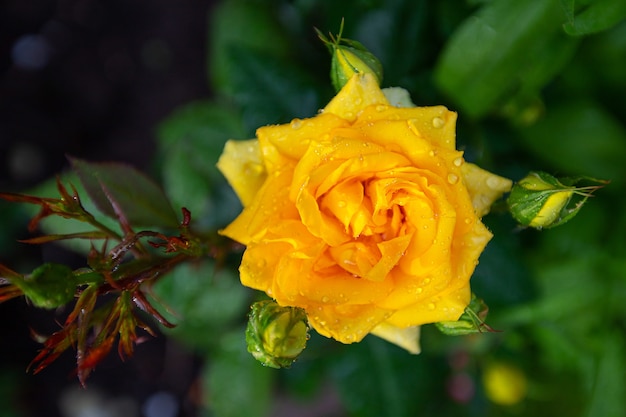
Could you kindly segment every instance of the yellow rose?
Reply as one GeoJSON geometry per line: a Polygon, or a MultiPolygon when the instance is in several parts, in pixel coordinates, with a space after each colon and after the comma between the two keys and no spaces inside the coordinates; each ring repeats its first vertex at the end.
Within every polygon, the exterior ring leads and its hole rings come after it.
{"type": "Polygon", "coordinates": [[[358,342],[369,333],[374,333],[417,353],[418,326],[427,323],[458,320],[471,299],[469,281],[481,252],[492,236],[478,217],[487,212],[492,201],[510,188],[510,181],[492,174],[464,161],[462,152],[455,150],[455,114],[442,106],[403,108],[391,106],[374,77],[368,74],[360,74],[353,77],[321,113],[309,119],[295,119],[289,124],[263,127],[257,130],[258,140],[228,142],[218,165],[243,202],[245,210],[221,233],[247,246],[240,267],[241,281],[245,285],[265,292],[281,305],[299,307],[306,311],[310,325],[321,334],[344,343],[358,342]]]}

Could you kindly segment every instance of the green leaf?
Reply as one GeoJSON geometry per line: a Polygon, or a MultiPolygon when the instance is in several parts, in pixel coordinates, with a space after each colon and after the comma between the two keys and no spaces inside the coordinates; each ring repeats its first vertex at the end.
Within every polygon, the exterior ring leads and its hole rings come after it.
{"type": "Polygon", "coordinates": [[[598,32],[611,28],[626,18],[626,3],[622,0],[596,0],[582,6],[578,12],[574,13],[574,1],[570,0],[567,9],[566,7],[568,20],[563,26],[567,34],[574,36],[580,36],[598,32]]]}
{"type": "Polygon", "coordinates": [[[158,129],[159,149],[163,163],[162,175],[165,189],[175,207],[185,207],[191,211],[194,228],[213,229],[226,225],[240,209],[240,203],[217,169],[216,164],[226,141],[232,138],[241,138],[245,136],[240,114],[227,106],[207,101],[200,101],[185,106],[178,110],[162,123],[158,129]]]}
{"type": "Polygon", "coordinates": [[[368,12],[359,20],[355,32],[355,38],[364,43],[373,54],[382,62],[384,70],[384,85],[408,87],[407,83],[413,81],[415,66],[429,55],[430,50],[424,51],[423,36],[425,32],[428,16],[427,11],[427,1],[418,0],[390,2],[383,7],[377,8],[368,12]]]}
{"type": "Polygon", "coordinates": [[[128,165],[117,163],[93,163],[74,158],[71,158],[73,168],[77,173],[88,194],[102,213],[114,219],[119,218],[115,210],[120,210],[132,226],[162,227],[173,228],[178,226],[177,216],[173,210],[169,201],[161,189],[150,179],[144,174],[128,165]]]}
{"type": "MultiPolygon", "coordinates": [[[[240,284],[237,272],[234,268],[219,267],[212,261],[205,261],[180,265],[166,277],[158,281],[153,288],[155,296],[173,315],[172,321],[176,323],[176,327],[167,331],[187,344],[202,351],[208,351],[219,342],[219,333],[238,321],[244,322],[247,315],[249,291],[240,284]]],[[[241,332],[241,342],[245,345],[245,334],[241,332]]],[[[250,357],[251,361],[256,362],[250,357]]]]}
{"type": "Polygon", "coordinates": [[[509,217],[502,216],[489,216],[484,219],[494,236],[481,255],[477,266],[470,282],[474,293],[484,299],[491,309],[491,313],[497,314],[500,308],[529,301],[536,296],[535,286],[532,281],[529,269],[519,257],[522,249],[519,235],[514,235],[510,232],[516,227],[509,217]]]}
{"type": "Polygon", "coordinates": [[[228,0],[222,2],[211,12],[211,18],[209,40],[210,50],[208,56],[208,65],[213,88],[218,92],[230,95],[234,94],[233,76],[240,64],[237,57],[230,54],[231,48],[242,48],[257,51],[261,51],[271,57],[286,57],[289,45],[287,35],[280,26],[274,9],[265,2],[250,0],[228,0]]]}
{"type": "Polygon", "coordinates": [[[626,374],[623,369],[626,369],[626,360],[624,354],[624,350],[626,347],[622,331],[615,330],[603,336],[601,343],[599,343],[600,351],[595,358],[596,365],[594,374],[589,382],[591,387],[591,396],[588,407],[584,415],[586,417],[621,417],[626,407],[626,374]]]}
{"type": "Polygon", "coordinates": [[[224,335],[221,339],[220,344],[221,349],[210,356],[203,376],[205,389],[204,396],[208,408],[215,417],[265,417],[270,409],[274,375],[279,371],[271,368],[264,367],[253,359],[246,349],[243,327],[237,329],[224,335]]]}
{"type": "Polygon", "coordinates": [[[396,417],[415,416],[424,412],[429,395],[443,389],[442,372],[434,368],[433,362],[428,363],[423,355],[411,355],[381,339],[373,336],[369,336],[358,344],[347,346],[343,351],[344,355],[340,356],[330,366],[331,377],[338,390],[344,405],[351,415],[362,417],[392,416],[396,417]]]}
{"type": "Polygon", "coordinates": [[[437,84],[460,106],[465,113],[473,117],[481,117],[517,96],[532,97],[563,68],[575,51],[578,41],[564,34],[561,28],[563,17],[562,9],[556,0],[535,1],[499,0],[485,5],[474,15],[469,17],[450,39],[438,62],[435,75],[437,84]]]}
{"type": "Polygon", "coordinates": [[[626,178],[626,129],[597,103],[585,100],[566,103],[556,106],[534,125],[521,131],[524,145],[530,150],[555,169],[571,175],[587,175],[608,180],[612,182],[605,190],[618,189],[626,178]]]}
{"type": "Polygon", "coordinates": [[[241,48],[231,48],[232,59],[238,61],[238,66],[232,73],[235,98],[242,108],[245,125],[250,132],[254,132],[258,127],[270,124],[288,122],[294,118],[313,117],[321,106],[318,92],[323,90],[312,81],[304,70],[288,65],[288,63],[249,49],[241,48]]]}

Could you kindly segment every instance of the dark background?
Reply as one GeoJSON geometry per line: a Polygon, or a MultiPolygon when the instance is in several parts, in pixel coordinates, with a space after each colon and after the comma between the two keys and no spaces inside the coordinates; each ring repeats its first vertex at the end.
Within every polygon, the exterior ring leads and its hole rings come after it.
{"type": "MultiPolygon", "coordinates": [[[[106,0],[3,0],[0,4],[0,191],[23,191],[67,168],[66,155],[97,161],[111,160],[128,162],[145,171],[150,171],[150,161],[155,149],[155,126],[179,105],[208,95],[206,64],[207,19],[213,2],[193,0],[106,0]]],[[[59,328],[54,320],[62,320],[64,312],[50,312],[33,309],[20,298],[0,305],[0,416],[85,416],[144,415],[154,417],[194,415],[199,401],[196,395],[199,361],[182,347],[162,336],[139,346],[134,357],[124,363],[113,354],[90,376],[88,391],[81,391],[71,370],[75,361],[69,351],[39,375],[26,374],[26,367],[39,348],[28,331],[46,334],[59,328]],[[158,413],[146,411],[149,404],[157,404],[158,413]]],[[[46,258],[59,258],[71,262],[70,255],[55,249],[19,245],[0,239],[0,261],[15,268],[46,258]]],[[[15,217],[14,229],[0,231],[6,237],[27,237],[26,220],[4,204],[0,209],[0,215],[15,217]]]]}

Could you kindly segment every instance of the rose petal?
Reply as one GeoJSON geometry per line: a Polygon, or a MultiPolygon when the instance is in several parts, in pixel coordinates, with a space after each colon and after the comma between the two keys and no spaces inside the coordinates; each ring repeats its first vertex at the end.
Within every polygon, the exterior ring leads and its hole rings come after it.
{"type": "Polygon", "coordinates": [[[366,73],[353,76],[332,100],[328,104],[324,109],[324,114],[331,113],[350,121],[354,121],[362,110],[366,107],[372,105],[387,105],[389,104],[384,94],[380,89],[374,76],[366,73]]]}
{"type": "Polygon", "coordinates": [[[398,346],[413,354],[419,354],[421,351],[419,340],[420,340],[420,326],[414,326],[403,328],[391,325],[387,322],[382,322],[371,331],[372,334],[398,346]]]}
{"type": "Polygon", "coordinates": [[[468,191],[471,197],[473,205],[478,216],[482,217],[488,213],[492,204],[506,192],[510,191],[512,185],[512,181],[508,179],[491,173],[471,163],[464,163],[461,167],[462,174],[468,191]]]}
{"type": "Polygon", "coordinates": [[[230,140],[226,142],[224,150],[217,163],[218,168],[226,178],[244,206],[248,206],[261,187],[267,175],[261,157],[258,140],[253,139],[242,141],[230,140]]]}
{"type": "Polygon", "coordinates": [[[447,291],[436,296],[429,300],[414,304],[403,309],[398,310],[386,320],[389,324],[400,327],[406,327],[429,323],[433,323],[441,321],[456,321],[464,311],[465,307],[469,304],[471,293],[469,286],[465,283],[459,288],[452,288],[447,291]]]}
{"type": "Polygon", "coordinates": [[[392,313],[372,305],[320,305],[311,307],[308,314],[309,324],[319,333],[324,336],[333,338],[343,343],[353,343],[361,341],[377,324],[382,322],[392,313]]]}

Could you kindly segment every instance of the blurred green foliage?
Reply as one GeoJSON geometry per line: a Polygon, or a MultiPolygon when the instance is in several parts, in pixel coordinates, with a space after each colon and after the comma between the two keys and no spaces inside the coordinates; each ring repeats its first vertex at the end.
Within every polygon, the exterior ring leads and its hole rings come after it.
{"type": "Polygon", "coordinates": [[[492,308],[486,322],[501,332],[459,337],[442,336],[430,325],[422,330],[422,355],[412,356],[371,336],[358,345],[344,346],[314,335],[300,360],[289,370],[264,369],[246,353],[243,326],[253,294],[239,285],[236,273],[238,259],[182,266],[156,286],[155,293],[175,313],[179,326],[170,333],[207,358],[205,368],[206,416],[229,417],[271,415],[275,392],[286,393],[305,402],[330,385],[340,394],[345,416],[541,416],[619,417],[626,411],[626,203],[623,188],[626,175],[626,6],[623,0],[576,1],[572,0],[350,0],[222,0],[210,14],[207,79],[215,95],[210,100],[187,104],[160,124],[158,164],[165,191],[177,210],[184,205],[192,211],[194,226],[207,233],[227,224],[241,207],[214,166],[226,140],[251,138],[257,127],[315,115],[334,94],[329,80],[330,60],[325,46],[318,40],[312,27],[334,33],[345,18],[344,36],[361,42],[382,60],[385,75],[382,85],[406,87],[418,105],[444,104],[459,113],[457,138],[468,159],[495,173],[518,180],[532,169],[563,175],[588,175],[613,182],[590,200],[577,218],[557,229],[547,231],[519,230],[504,210],[495,209],[484,220],[495,235],[481,259],[472,282],[474,291],[492,308]],[[506,362],[521,370],[529,388],[524,400],[511,406],[491,402],[481,382],[486,365],[506,362]]]}

